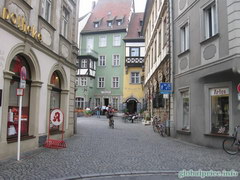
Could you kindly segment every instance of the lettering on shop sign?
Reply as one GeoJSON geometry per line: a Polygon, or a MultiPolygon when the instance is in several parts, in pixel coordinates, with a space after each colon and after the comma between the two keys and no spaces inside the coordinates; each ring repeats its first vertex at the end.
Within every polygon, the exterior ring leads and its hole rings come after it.
{"type": "Polygon", "coordinates": [[[223,95],[229,95],[229,89],[227,88],[218,88],[214,89],[211,89],[211,94],[212,96],[223,95]]]}
{"type": "Polygon", "coordinates": [[[27,25],[24,17],[19,15],[18,16],[14,13],[10,13],[8,9],[7,8],[3,8],[2,17],[4,20],[8,20],[9,21],[14,25],[21,31],[25,33],[30,35],[37,40],[40,41],[42,40],[42,36],[41,33],[38,33],[36,28],[33,26],[27,25]]]}

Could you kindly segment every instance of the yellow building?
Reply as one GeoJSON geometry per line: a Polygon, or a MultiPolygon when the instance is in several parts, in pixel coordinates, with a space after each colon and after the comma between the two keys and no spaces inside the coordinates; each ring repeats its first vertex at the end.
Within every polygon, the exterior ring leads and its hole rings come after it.
{"type": "Polygon", "coordinates": [[[144,39],[141,35],[141,31],[143,20],[143,13],[133,13],[129,25],[128,33],[124,39],[126,46],[126,54],[125,63],[124,76],[123,99],[123,109],[128,112],[130,113],[134,113],[138,112],[139,113],[144,107],[145,101],[144,103],[143,79],[144,72],[143,72],[145,49],[144,39]]]}

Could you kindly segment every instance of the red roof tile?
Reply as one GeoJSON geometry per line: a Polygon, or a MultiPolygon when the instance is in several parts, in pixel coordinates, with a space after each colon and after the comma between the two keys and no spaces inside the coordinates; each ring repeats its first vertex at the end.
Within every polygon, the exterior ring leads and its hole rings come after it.
{"type": "Polygon", "coordinates": [[[128,25],[129,21],[129,17],[131,13],[131,8],[135,5],[133,4],[133,0],[99,0],[86,24],[81,33],[99,32],[103,31],[122,30],[126,29],[128,25]],[[112,24],[112,28],[107,26],[107,21],[109,20],[113,20],[112,24]],[[123,19],[123,23],[122,24],[118,26],[116,21],[119,19],[123,19]],[[96,28],[94,28],[94,22],[97,22],[95,21],[99,21],[100,25],[96,28]]]}
{"type": "Polygon", "coordinates": [[[124,40],[137,39],[143,39],[142,35],[141,37],[139,36],[141,32],[142,26],[140,23],[141,20],[143,23],[143,19],[144,13],[133,13],[131,19],[130,23],[129,24],[128,32],[124,39],[124,40]]]}

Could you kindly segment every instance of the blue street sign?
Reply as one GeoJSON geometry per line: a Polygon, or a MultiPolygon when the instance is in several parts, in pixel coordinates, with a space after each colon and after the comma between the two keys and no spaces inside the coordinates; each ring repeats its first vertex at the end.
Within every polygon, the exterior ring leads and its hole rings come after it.
{"type": "Polygon", "coordinates": [[[160,83],[160,93],[163,94],[171,94],[172,92],[172,83],[160,83]]]}

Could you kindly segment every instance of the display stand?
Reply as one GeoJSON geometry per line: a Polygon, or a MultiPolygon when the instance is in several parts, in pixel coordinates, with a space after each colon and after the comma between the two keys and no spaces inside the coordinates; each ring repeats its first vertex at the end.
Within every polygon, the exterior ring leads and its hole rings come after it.
{"type": "Polygon", "coordinates": [[[66,144],[63,140],[64,132],[64,120],[62,111],[59,109],[55,109],[51,112],[50,116],[49,125],[49,130],[47,139],[45,143],[44,142],[44,147],[48,148],[57,149],[66,148],[66,144]],[[61,130],[62,135],[61,140],[51,139],[50,136],[50,124],[52,121],[52,124],[58,126],[62,124],[62,132],[61,130]]]}

